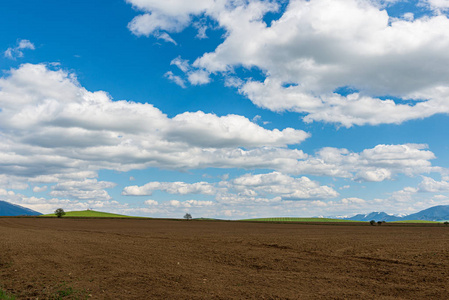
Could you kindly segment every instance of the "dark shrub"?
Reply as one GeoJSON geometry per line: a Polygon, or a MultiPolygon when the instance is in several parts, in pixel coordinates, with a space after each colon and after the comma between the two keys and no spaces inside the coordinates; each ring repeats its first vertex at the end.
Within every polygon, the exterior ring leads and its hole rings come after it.
{"type": "Polygon", "coordinates": [[[59,208],[55,210],[55,215],[59,218],[60,218],[66,214],[62,208],[59,208]]]}

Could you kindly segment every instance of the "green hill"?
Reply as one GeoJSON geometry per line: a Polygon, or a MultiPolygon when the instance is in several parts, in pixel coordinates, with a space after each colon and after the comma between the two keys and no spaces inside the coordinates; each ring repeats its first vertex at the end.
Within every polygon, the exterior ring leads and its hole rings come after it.
{"type": "Polygon", "coordinates": [[[245,219],[239,221],[246,221],[265,222],[358,222],[356,221],[352,221],[339,219],[319,218],[304,218],[284,217],[280,217],[276,218],[265,218],[245,219]]]}
{"type": "Polygon", "coordinates": [[[437,224],[442,223],[442,220],[441,222],[437,221],[433,221],[419,220],[401,220],[403,221],[399,221],[389,222],[392,223],[420,223],[437,224]]]}
{"type": "MultiPolygon", "coordinates": [[[[73,217],[94,218],[137,218],[135,217],[117,214],[102,212],[91,210],[85,210],[83,211],[69,211],[62,217],[73,217]]],[[[48,214],[40,216],[41,217],[55,217],[57,216],[53,213],[54,214],[48,214]]]]}

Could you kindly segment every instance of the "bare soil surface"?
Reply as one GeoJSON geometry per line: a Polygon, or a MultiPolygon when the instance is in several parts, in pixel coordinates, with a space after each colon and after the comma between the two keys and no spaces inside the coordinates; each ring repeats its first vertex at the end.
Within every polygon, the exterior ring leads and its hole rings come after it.
{"type": "Polygon", "coordinates": [[[0,288],[15,295],[17,299],[214,299],[449,299],[449,227],[405,226],[374,226],[325,224],[319,225],[228,222],[113,219],[82,219],[0,218],[0,288]]]}

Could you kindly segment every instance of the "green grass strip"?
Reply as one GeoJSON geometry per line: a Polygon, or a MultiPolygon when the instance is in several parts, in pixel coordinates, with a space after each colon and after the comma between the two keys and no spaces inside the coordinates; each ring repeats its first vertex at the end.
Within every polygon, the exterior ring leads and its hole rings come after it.
{"type": "Polygon", "coordinates": [[[425,223],[430,224],[438,224],[443,222],[434,221],[418,220],[405,220],[403,221],[393,221],[388,223],[422,223],[427,224],[425,223]]]}
{"type": "Polygon", "coordinates": [[[279,217],[275,218],[265,218],[245,219],[239,221],[247,221],[266,222],[356,222],[358,221],[346,220],[339,219],[319,218],[304,218],[284,217],[279,217]]]}

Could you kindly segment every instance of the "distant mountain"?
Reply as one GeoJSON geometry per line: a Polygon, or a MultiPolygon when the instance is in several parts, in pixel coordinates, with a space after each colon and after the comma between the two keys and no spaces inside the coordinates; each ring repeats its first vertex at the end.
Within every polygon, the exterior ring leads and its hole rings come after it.
{"type": "Polygon", "coordinates": [[[395,221],[418,220],[429,221],[444,221],[449,220],[449,205],[440,205],[423,210],[414,214],[402,216],[402,217],[398,216],[390,215],[384,212],[374,212],[367,214],[359,214],[349,218],[345,218],[346,220],[363,221],[369,221],[373,220],[378,221],[384,221],[388,222],[395,221]]]}
{"type": "Polygon", "coordinates": [[[439,205],[441,206],[437,206],[426,209],[417,213],[406,216],[401,219],[403,220],[416,220],[437,221],[444,221],[449,220],[449,205],[439,205]]]}
{"type": "Polygon", "coordinates": [[[42,215],[42,214],[33,210],[17,205],[13,204],[3,201],[0,200],[0,216],[35,216],[42,215]]]}
{"type": "Polygon", "coordinates": [[[355,216],[349,218],[345,218],[346,220],[361,221],[369,221],[373,220],[378,221],[387,221],[385,222],[394,221],[399,221],[403,218],[392,215],[390,215],[384,212],[372,212],[368,214],[359,214],[355,216]]]}

